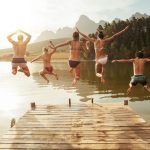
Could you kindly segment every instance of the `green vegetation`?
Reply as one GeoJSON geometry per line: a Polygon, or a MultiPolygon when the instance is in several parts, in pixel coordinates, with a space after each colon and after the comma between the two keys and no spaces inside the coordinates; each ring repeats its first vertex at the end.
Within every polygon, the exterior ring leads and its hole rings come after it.
{"type": "MultiPolygon", "coordinates": [[[[121,20],[117,22],[113,21],[110,25],[110,23],[106,23],[104,27],[104,29],[101,25],[97,28],[99,28],[99,30],[103,30],[105,35],[105,38],[109,37],[123,29],[125,26],[130,25],[130,27],[128,31],[121,36],[115,40],[110,44],[107,45],[106,50],[110,58],[110,59],[129,58],[134,57],[135,52],[139,50],[143,50],[143,53],[144,51],[146,57],[150,57],[150,17],[146,18],[144,18],[138,19],[134,18],[131,20],[121,21],[121,20]]],[[[90,43],[90,52],[87,58],[90,59],[94,59],[94,55],[95,55],[93,43],[90,43]]],[[[95,37],[95,34],[93,33],[88,35],[90,36],[88,37],[95,37]]]]}

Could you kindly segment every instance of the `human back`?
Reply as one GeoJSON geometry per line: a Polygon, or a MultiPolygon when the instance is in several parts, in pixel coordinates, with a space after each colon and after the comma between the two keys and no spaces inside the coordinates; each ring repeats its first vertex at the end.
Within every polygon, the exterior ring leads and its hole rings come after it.
{"type": "Polygon", "coordinates": [[[20,41],[16,42],[14,45],[13,43],[14,56],[23,57],[26,55],[26,51],[27,43],[23,41],[20,41]]]}
{"type": "Polygon", "coordinates": [[[81,44],[79,40],[74,40],[70,41],[70,55],[69,59],[72,60],[80,60],[80,54],[81,48],[81,44]]]}
{"type": "Polygon", "coordinates": [[[145,59],[143,58],[135,58],[133,62],[133,65],[134,75],[143,75],[144,73],[145,59]]]}
{"type": "Polygon", "coordinates": [[[105,44],[106,46],[105,42],[106,44],[105,40],[101,39],[97,39],[94,43],[95,50],[95,54],[97,56],[94,58],[98,59],[102,56],[106,55],[105,52],[105,44]]]}

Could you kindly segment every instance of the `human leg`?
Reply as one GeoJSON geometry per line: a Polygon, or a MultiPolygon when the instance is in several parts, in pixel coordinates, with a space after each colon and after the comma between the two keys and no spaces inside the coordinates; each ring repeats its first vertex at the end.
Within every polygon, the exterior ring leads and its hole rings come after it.
{"type": "Polygon", "coordinates": [[[72,85],[75,85],[80,78],[80,64],[79,64],[75,67],[77,68],[72,69],[74,70],[74,79],[72,83],[72,85]]]}
{"type": "Polygon", "coordinates": [[[102,77],[102,75],[103,68],[102,64],[97,63],[95,64],[95,68],[96,76],[100,78],[102,77]]]}
{"type": "Polygon", "coordinates": [[[28,77],[30,76],[30,72],[28,67],[26,66],[24,67],[20,67],[20,71],[22,72],[28,77]],[[23,71],[21,71],[21,70],[22,70],[23,71]]]}
{"type": "Polygon", "coordinates": [[[51,74],[55,76],[56,80],[58,80],[58,75],[56,73],[52,72],[51,74]]]}
{"type": "Polygon", "coordinates": [[[45,72],[43,71],[41,71],[40,74],[47,82],[48,84],[49,82],[49,81],[45,75],[45,72]]]}

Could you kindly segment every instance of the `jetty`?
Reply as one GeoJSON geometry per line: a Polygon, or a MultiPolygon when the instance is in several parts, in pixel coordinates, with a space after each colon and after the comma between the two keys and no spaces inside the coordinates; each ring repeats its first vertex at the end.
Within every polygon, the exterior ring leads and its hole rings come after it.
{"type": "Polygon", "coordinates": [[[51,150],[55,149],[64,150],[95,150],[93,149],[100,150],[150,150],[150,125],[128,106],[128,102],[123,103],[99,104],[93,103],[93,98],[91,103],[87,102],[85,103],[81,102],[76,104],[72,104],[69,98],[69,104],[59,105],[37,105],[34,103],[31,104],[31,109],[25,113],[22,117],[17,120],[17,122],[13,121],[11,125],[12,127],[4,134],[0,140],[0,150],[51,150]]]}

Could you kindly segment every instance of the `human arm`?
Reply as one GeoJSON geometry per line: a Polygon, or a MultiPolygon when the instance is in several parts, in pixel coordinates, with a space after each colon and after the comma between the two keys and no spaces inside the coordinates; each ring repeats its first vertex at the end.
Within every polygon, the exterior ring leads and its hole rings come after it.
{"type": "Polygon", "coordinates": [[[13,36],[18,32],[16,31],[7,36],[8,41],[13,44],[17,43],[12,39],[12,35],[13,36]]]}
{"type": "Polygon", "coordinates": [[[112,60],[112,63],[117,62],[123,62],[124,63],[129,62],[133,62],[135,60],[133,59],[122,59],[118,60],[112,60]]]}
{"type": "Polygon", "coordinates": [[[53,49],[55,48],[55,47],[52,41],[49,41],[50,44],[48,46],[53,49]]]}
{"type": "Polygon", "coordinates": [[[49,53],[51,55],[55,53],[56,51],[55,45],[54,45],[52,41],[49,41],[50,44],[47,46],[49,47],[53,50],[49,53]]]}
{"type": "Polygon", "coordinates": [[[59,44],[55,46],[56,49],[60,47],[61,47],[71,44],[71,41],[66,41],[66,42],[59,44]]]}
{"type": "Polygon", "coordinates": [[[25,34],[27,37],[25,41],[23,42],[28,43],[31,39],[31,35],[26,32],[22,30],[18,30],[18,32],[25,34]]]}
{"type": "Polygon", "coordinates": [[[104,41],[107,42],[111,42],[115,39],[121,35],[129,29],[129,26],[125,27],[124,29],[110,37],[105,39],[104,41]]]}
{"type": "Polygon", "coordinates": [[[144,58],[145,62],[150,62],[150,58],[145,58],[145,60],[144,58]]]}
{"type": "Polygon", "coordinates": [[[95,42],[95,39],[94,38],[90,38],[86,35],[84,33],[80,32],[78,28],[76,27],[77,32],[81,35],[87,40],[91,42],[95,42]]]}
{"type": "Polygon", "coordinates": [[[31,63],[41,58],[43,56],[41,55],[37,57],[31,61],[31,63]]]}

